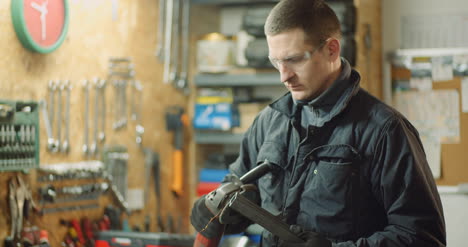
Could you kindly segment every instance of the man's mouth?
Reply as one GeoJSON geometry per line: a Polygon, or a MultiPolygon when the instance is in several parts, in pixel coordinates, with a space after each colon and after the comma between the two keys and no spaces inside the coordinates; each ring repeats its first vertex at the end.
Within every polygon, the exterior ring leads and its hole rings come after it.
{"type": "Polygon", "coordinates": [[[289,81],[286,85],[288,89],[293,90],[297,90],[302,88],[301,84],[295,83],[289,83],[289,81]]]}

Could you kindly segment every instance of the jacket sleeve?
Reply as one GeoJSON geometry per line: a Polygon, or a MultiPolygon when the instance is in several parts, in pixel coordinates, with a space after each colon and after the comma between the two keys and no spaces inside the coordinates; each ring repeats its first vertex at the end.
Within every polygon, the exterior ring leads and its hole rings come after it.
{"type": "Polygon", "coordinates": [[[354,242],[335,243],[333,246],[339,247],[354,246],[446,246],[446,240],[445,225],[441,201],[420,140],[416,129],[402,117],[398,116],[394,119],[389,121],[384,128],[375,149],[370,179],[372,188],[372,192],[384,209],[387,216],[387,224],[382,231],[376,232],[366,238],[361,238],[354,242]]]}
{"type": "Polygon", "coordinates": [[[254,121],[244,135],[240,146],[239,155],[235,162],[232,163],[229,167],[231,173],[236,175],[236,176],[240,177],[244,174],[250,170],[256,165],[258,153],[260,147],[263,140],[263,129],[261,126],[264,121],[260,120],[264,118],[261,114],[256,117],[254,121]]]}

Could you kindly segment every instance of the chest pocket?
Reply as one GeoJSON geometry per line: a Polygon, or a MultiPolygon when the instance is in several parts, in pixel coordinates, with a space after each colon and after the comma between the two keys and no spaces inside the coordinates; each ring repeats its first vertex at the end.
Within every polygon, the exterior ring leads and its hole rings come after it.
{"type": "Polygon", "coordinates": [[[310,166],[301,199],[300,208],[300,212],[298,216],[298,223],[312,229],[325,234],[329,237],[337,239],[348,239],[353,238],[357,220],[358,196],[357,197],[359,178],[359,164],[360,156],[356,149],[349,145],[325,145],[313,149],[306,157],[306,162],[310,166]]]}

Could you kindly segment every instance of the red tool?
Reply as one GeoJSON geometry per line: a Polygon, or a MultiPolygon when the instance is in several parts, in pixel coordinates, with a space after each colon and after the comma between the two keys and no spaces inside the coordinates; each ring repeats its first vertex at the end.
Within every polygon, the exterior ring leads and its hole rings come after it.
{"type": "Polygon", "coordinates": [[[81,225],[85,239],[86,243],[86,247],[87,246],[91,247],[93,245],[94,237],[93,233],[92,224],[90,220],[85,216],[86,217],[81,218],[81,225]]]}
{"type": "Polygon", "coordinates": [[[77,219],[73,219],[70,221],[70,225],[75,229],[79,242],[82,245],[84,245],[86,242],[84,238],[82,230],[80,225],[77,219]]]}

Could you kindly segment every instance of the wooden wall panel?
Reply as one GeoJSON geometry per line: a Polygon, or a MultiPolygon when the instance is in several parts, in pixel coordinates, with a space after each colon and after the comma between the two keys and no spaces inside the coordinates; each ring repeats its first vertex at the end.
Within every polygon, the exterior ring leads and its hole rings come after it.
{"type": "Polygon", "coordinates": [[[357,9],[357,26],[355,38],[357,43],[357,55],[356,70],[358,70],[361,75],[361,86],[379,99],[383,99],[382,72],[382,38],[381,1],[369,0],[355,0],[354,2],[357,9]],[[366,37],[368,34],[370,38],[370,43],[366,42],[366,37]]]}
{"type": "MultiPolygon", "coordinates": [[[[168,84],[162,83],[162,72],[163,66],[155,57],[158,16],[158,1],[150,0],[127,0],[115,1],[93,0],[70,0],[70,23],[68,35],[62,46],[52,53],[44,55],[31,52],[22,47],[13,29],[10,12],[10,1],[0,1],[0,32],[3,36],[0,40],[0,99],[25,100],[38,100],[47,98],[47,82],[52,79],[70,79],[73,86],[71,97],[71,150],[69,154],[51,154],[46,151],[46,136],[43,119],[41,114],[41,139],[40,156],[42,165],[97,159],[83,156],[81,149],[83,142],[83,122],[84,100],[81,80],[96,77],[107,78],[108,57],[131,57],[136,71],[136,78],[144,85],[142,123],[145,128],[142,145],[160,153],[161,168],[162,215],[172,214],[176,219],[180,216],[183,220],[182,232],[187,232],[189,227],[188,217],[190,208],[188,196],[190,190],[186,182],[185,187],[186,195],[176,199],[169,190],[172,176],[172,142],[173,134],[166,131],[164,113],[167,106],[176,104],[186,108],[188,102],[188,98],[168,84]],[[116,7],[117,11],[114,16],[112,10],[116,7]]],[[[119,144],[127,146],[130,157],[128,174],[129,180],[128,185],[130,189],[144,189],[144,155],[141,148],[135,142],[135,123],[131,122],[122,130],[116,132],[112,130],[114,94],[113,87],[108,85],[106,91],[107,110],[106,129],[106,145],[119,144]]],[[[85,214],[91,217],[102,216],[103,209],[80,211],[36,217],[35,222],[41,227],[49,231],[51,240],[56,247],[64,236],[65,228],[59,225],[59,218],[74,218],[85,214]]],[[[4,202],[7,197],[8,179],[16,173],[6,172],[0,174],[0,200],[0,208],[3,213],[0,217],[0,238],[4,238],[9,232],[8,205],[4,202]]],[[[142,226],[145,215],[150,215],[152,220],[151,229],[156,231],[156,202],[152,180],[150,188],[150,197],[144,210],[132,213],[129,224],[142,226]]],[[[32,171],[27,175],[23,175],[31,184],[36,197],[36,172],[32,171]]],[[[111,196],[104,196],[99,203],[103,206],[113,201],[111,196]]],[[[190,132],[186,137],[186,142],[190,143],[190,132]]],[[[127,87],[127,98],[130,99],[130,89],[127,87]]]]}

